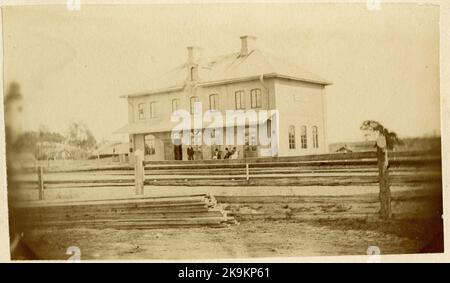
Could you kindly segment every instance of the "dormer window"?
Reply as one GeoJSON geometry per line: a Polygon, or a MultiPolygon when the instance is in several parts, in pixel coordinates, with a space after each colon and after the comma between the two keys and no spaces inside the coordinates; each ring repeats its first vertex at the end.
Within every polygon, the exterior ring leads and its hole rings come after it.
{"type": "Polygon", "coordinates": [[[194,82],[198,80],[198,65],[191,65],[188,70],[189,72],[188,77],[189,75],[189,80],[190,82],[194,82]]]}
{"type": "Polygon", "coordinates": [[[195,71],[195,67],[193,66],[191,67],[190,68],[190,81],[194,81],[195,73],[194,75],[195,71]]]}

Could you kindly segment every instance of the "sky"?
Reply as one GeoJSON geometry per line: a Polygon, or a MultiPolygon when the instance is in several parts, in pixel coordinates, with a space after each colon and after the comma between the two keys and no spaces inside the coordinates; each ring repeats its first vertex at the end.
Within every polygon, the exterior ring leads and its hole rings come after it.
{"type": "Polygon", "coordinates": [[[170,5],[107,5],[103,6],[81,5],[81,11],[68,11],[65,6],[48,6],[6,7],[3,11],[4,49],[4,75],[5,85],[12,81],[20,83],[24,99],[25,129],[38,129],[41,124],[53,131],[63,131],[71,121],[83,121],[92,131],[98,140],[105,139],[115,140],[127,138],[111,134],[127,123],[127,103],[120,95],[145,91],[153,78],[184,62],[187,56],[186,46],[199,46],[203,56],[213,56],[240,51],[240,35],[248,34],[258,37],[256,44],[258,48],[288,60],[334,83],[326,89],[328,143],[363,140],[363,134],[359,128],[363,121],[369,119],[377,120],[401,137],[440,135],[439,56],[439,10],[437,6],[409,4],[383,4],[381,10],[368,10],[365,4],[242,4],[170,5]]]}

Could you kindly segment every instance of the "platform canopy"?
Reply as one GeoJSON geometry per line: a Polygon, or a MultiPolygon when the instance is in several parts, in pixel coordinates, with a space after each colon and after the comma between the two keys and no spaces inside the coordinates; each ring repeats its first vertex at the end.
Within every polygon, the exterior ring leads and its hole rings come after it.
{"type": "MultiPolygon", "coordinates": [[[[130,123],[120,128],[113,133],[116,134],[141,134],[148,133],[169,132],[173,130],[180,122],[172,122],[169,120],[162,120],[160,121],[146,121],[140,122],[130,123]]],[[[181,127],[181,131],[182,130],[193,130],[209,128],[215,128],[209,121],[208,123],[204,122],[197,126],[192,119],[190,127],[181,127]]],[[[236,120],[233,126],[236,127],[250,126],[259,124],[263,124],[270,119],[266,118],[260,121],[252,122],[246,120],[243,122],[240,120],[236,120]]]]}

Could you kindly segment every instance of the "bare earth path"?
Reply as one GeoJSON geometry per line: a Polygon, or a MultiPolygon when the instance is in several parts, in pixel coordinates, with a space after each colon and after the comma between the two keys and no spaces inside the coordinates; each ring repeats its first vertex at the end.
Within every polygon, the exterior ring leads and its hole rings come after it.
{"type": "Polygon", "coordinates": [[[226,228],[206,228],[139,230],[119,230],[107,229],[103,230],[87,229],[46,230],[33,231],[29,244],[34,247],[38,253],[45,253],[47,259],[67,259],[66,251],[69,246],[78,246],[81,251],[81,258],[86,260],[113,259],[190,259],[276,257],[285,257],[327,255],[365,255],[369,246],[379,246],[382,253],[388,254],[417,252],[421,247],[421,241],[388,233],[373,231],[333,229],[326,226],[311,225],[307,223],[279,222],[259,220],[244,223],[226,228]]]}

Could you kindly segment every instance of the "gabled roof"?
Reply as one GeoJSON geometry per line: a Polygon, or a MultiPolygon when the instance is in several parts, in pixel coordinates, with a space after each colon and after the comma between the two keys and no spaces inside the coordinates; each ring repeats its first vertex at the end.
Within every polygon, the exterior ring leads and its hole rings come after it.
{"type": "MultiPolygon", "coordinates": [[[[213,58],[203,58],[193,62],[198,65],[198,78],[197,85],[209,85],[220,84],[243,80],[249,80],[259,78],[262,74],[266,77],[278,77],[318,84],[323,85],[328,85],[332,83],[321,77],[311,73],[288,61],[276,57],[258,49],[254,49],[246,56],[242,56],[237,52],[213,58]]],[[[155,93],[170,92],[182,90],[186,85],[188,77],[188,70],[189,64],[183,64],[168,72],[159,78],[153,80],[150,87],[145,91],[138,93],[127,95],[124,97],[140,96],[155,93]]]]}

